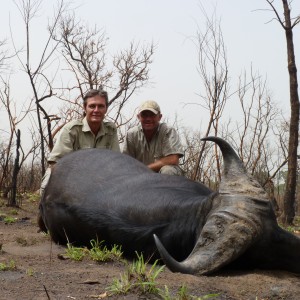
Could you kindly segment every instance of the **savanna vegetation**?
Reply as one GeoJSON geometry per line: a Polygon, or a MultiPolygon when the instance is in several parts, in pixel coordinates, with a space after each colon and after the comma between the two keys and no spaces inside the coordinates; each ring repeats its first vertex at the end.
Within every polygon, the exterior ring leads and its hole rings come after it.
{"type": "MultiPolygon", "coordinates": [[[[21,206],[23,194],[38,191],[46,166],[46,159],[62,126],[72,119],[82,117],[82,97],[86,89],[104,87],[109,93],[110,97],[107,118],[115,123],[119,130],[119,139],[121,144],[128,128],[134,124],[133,113],[128,115],[124,109],[136,93],[148,83],[151,69],[157,45],[151,42],[145,44],[129,41],[127,49],[116,49],[115,55],[108,55],[108,38],[102,29],[77,19],[72,10],[72,4],[62,0],[58,2],[47,29],[47,35],[39,49],[33,49],[32,24],[39,14],[43,1],[16,0],[15,4],[18,9],[20,23],[25,29],[24,44],[18,48],[13,31],[10,41],[3,39],[0,44],[0,104],[1,112],[5,117],[5,122],[1,121],[0,142],[0,192],[10,206],[21,206]],[[27,99],[13,99],[10,92],[16,88],[10,79],[10,75],[20,69],[26,76],[31,96],[27,99]]],[[[234,83],[232,77],[229,86],[230,70],[221,23],[216,13],[208,17],[204,9],[199,11],[199,16],[206,19],[206,26],[197,28],[195,35],[190,38],[197,50],[198,56],[195,60],[199,74],[201,95],[197,104],[208,113],[210,119],[203,130],[185,128],[184,124],[175,123],[185,147],[185,154],[180,163],[186,177],[202,182],[213,189],[217,189],[222,176],[222,163],[217,147],[202,142],[201,138],[210,135],[214,135],[222,137],[232,144],[243,161],[249,173],[255,177],[268,192],[282,224],[291,225],[298,210],[298,184],[297,177],[299,172],[297,151],[298,141],[299,106],[296,60],[293,45],[293,30],[300,20],[299,16],[291,15],[291,3],[287,1],[273,1],[266,0],[265,4],[271,11],[282,27],[286,36],[288,69],[286,76],[290,78],[290,92],[291,114],[290,118],[284,117],[274,101],[266,78],[252,69],[243,71],[234,83]],[[233,103],[240,108],[239,118],[224,116],[224,109],[233,103]]]]}
{"type": "MultiPolygon", "coordinates": [[[[135,94],[149,82],[151,69],[159,44],[129,41],[126,49],[115,49],[113,56],[108,51],[109,36],[92,22],[87,23],[77,19],[70,1],[58,0],[56,8],[48,15],[49,23],[37,49],[32,39],[41,38],[32,34],[43,5],[43,0],[14,0],[19,15],[15,16],[24,30],[23,40],[19,41],[12,30],[10,39],[1,39],[0,44],[0,199],[0,272],[1,286],[0,299],[53,299],[64,298],[120,299],[246,299],[299,299],[299,278],[283,273],[254,271],[250,274],[225,273],[212,277],[175,274],[155,263],[150,266],[138,252],[136,260],[129,262],[122,258],[122,249],[118,244],[110,249],[102,247],[102,241],[92,240],[90,248],[77,248],[70,244],[64,249],[51,243],[49,235],[37,233],[36,214],[38,206],[40,182],[47,166],[46,159],[62,126],[72,119],[82,117],[82,97],[86,89],[104,87],[110,96],[107,118],[118,126],[120,144],[129,127],[135,123],[134,112],[128,113],[125,108],[133,99],[135,94]],[[16,99],[12,95],[17,83],[11,79],[18,71],[25,75],[29,97],[16,99]]],[[[206,25],[196,28],[196,33],[190,40],[198,51],[195,64],[199,72],[199,101],[193,104],[205,111],[209,118],[204,128],[186,128],[184,124],[174,123],[179,132],[185,148],[185,154],[180,163],[186,177],[203,183],[216,191],[222,176],[222,161],[217,146],[200,141],[203,136],[214,135],[222,137],[232,144],[248,170],[268,192],[279,220],[288,231],[300,234],[300,200],[298,175],[299,169],[297,150],[298,144],[299,106],[297,72],[293,41],[293,30],[300,20],[299,13],[291,14],[293,2],[282,0],[262,0],[263,7],[271,14],[266,14],[266,21],[278,20],[273,26],[281,26],[286,37],[288,71],[286,75],[290,81],[290,116],[284,116],[273,99],[267,78],[251,68],[242,72],[238,78],[232,78],[221,23],[216,12],[209,16],[203,6],[199,13],[206,25]],[[239,116],[225,114],[225,109],[232,105],[240,108],[239,116]]]]}

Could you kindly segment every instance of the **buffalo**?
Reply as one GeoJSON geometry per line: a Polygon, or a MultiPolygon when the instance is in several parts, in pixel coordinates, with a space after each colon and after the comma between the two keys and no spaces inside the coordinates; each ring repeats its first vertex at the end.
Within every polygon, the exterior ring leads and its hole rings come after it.
{"type": "Polygon", "coordinates": [[[259,269],[281,269],[300,274],[300,238],[286,231],[278,226],[272,204],[264,190],[255,179],[248,175],[240,159],[230,145],[219,137],[207,137],[202,140],[215,142],[220,148],[223,156],[223,174],[218,193],[213,191],[204,185],[181,176],[173,176],[154,173],[144,165],[129,156],[108,150],[90,149],[76,151],[60,159],[53,170],[40,205],[40,213],[46,227],[55,243],[89,246],[92,239],[104,240],[107,245],[121,245],[125,255],[131,257],[137,252],[154,259],[161,258],[170,271],[193,274],[211,274],[223,268],[259,269]]]}

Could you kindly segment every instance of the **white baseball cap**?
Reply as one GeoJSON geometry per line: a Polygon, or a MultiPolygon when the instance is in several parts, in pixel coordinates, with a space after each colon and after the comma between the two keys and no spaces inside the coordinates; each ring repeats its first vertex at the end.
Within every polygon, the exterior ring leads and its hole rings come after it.
{"type": "Polygon", "coordinates": [[[142,113],[140,112],[148,110],[154,113],[155,114],[161,113],[160,112],[160,108],[156,101],[150,100],[148,100],[141,104],[141,106],[139,108],[139,113],[142,113]]]}

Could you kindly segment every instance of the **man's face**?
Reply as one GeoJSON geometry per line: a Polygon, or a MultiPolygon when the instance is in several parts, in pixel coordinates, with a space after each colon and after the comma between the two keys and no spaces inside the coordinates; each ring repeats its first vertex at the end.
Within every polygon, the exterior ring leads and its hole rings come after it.
{"type": "Polygon", "coordinates": [[[96,95],[96,96],[88,98],[86,104],[85,110],[86,116],[86,118],[89,124],[100,124],[103,120],[107,111],[106,103],[105,102],[105,98],[98,95],[96,95]]]}
{"type": "Polygon", "coordinates": [[[156,114],[155,115],[152,111],[146,110],[138,114],[138,118],[141,123],[142,127],[144,131],[151,131],[156,130],[158,126],[162,116],[160,113],[156,114]]]}

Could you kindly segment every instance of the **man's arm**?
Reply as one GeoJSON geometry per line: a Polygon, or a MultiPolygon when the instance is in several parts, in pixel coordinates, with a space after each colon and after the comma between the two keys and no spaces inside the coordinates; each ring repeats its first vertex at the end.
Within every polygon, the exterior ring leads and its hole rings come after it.
{"type": "Polygon", "coordinates": [[[135,145],[133,141],[134,138],[132,133],[128,131],[125,137],[123,146],[122,153],[125,154],[129,155],[134,158],[136,158],[134,146],[135,145]]]}
{"type": "Polygon", "coordinates": [[[53,148],[48,158],[48,162],[54,163],[58,161],[60,158],[69,153],[73,151],[74,151],[73,142],[74,144],[74,139],[70,132],[69,128],[65,125],[61,130],[53,148]]]}
{"type": "Polygon", "coordinates": [[[163,122],[162,134],[162,138],[160,141],[162,145],[162,157],[158,159],[157,159],[152,163],[147,166],[152,170],[156,172],[159,172],[161,168],[167,165],[179,165],[179,160],[183,155],[183,148],[180,141],[179,136],[177,132],[174,128],[170,127],[168,127],[163,122]]]}
{"type": "Polygon", "coordinates": [[[178,165],[179,163],[179,155],[177,154],[173,154],[163,157],[148,165],[149,168],[154,171],[157,172],[164,166],[167,165],[178,165]]]}
{"type": "Polygon", "coordinates": [[[120,148],[118,137],[117,132],[117,128],[116,131],[112,137],[112,142],[111,149],[114,151],[120,152],[121,151],[120,148]]]}

